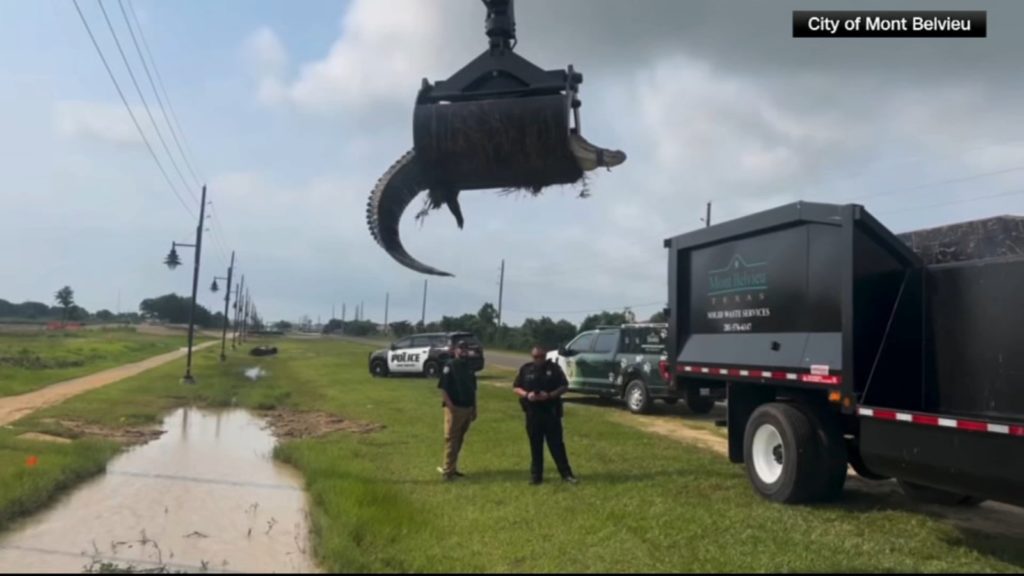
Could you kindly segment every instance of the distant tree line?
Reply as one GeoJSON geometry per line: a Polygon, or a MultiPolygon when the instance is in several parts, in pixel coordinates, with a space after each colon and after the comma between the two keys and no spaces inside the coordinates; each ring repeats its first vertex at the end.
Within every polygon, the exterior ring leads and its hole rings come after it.
{"type": "MultiPolygon", "coordinates": [[[[178,324],[187,324],[192,298],[169,294],[144,300],[140,303],[138,312],[116,314],[106,309],[102,309],[93,313],[74,303],[74,291],[66,285],[54,294],[55,306],[33,301],[27,301],[16,304],[0,298],[0,321],[33,323],[58,321],[62,322],[95,323],[129,323],[136,324],[146,320],[178,324]]],[[[222,326],[224,317],[221,312],[212,312],[197,302],[195,313],[196,325],[205,328],[218,328],[222,326]]],[[[264,322],[255,316],[252,323],[254,330],[261,330],[264,322]]]]}
{"type": "MultiPolygon", "coordinates": [[[[191,298],[171,293],[159,297],[146,299],[141,302],[139,308],[143,319],[160,321],[175,324],[187,324],[189,320],[189,314],[191,306],[191,298]]],[[[208,328],[218,328],[223,325],[224,317],[222,312],[211,313],[208,309],[197,303],[195,309],[194,321],[197,326],[208,328]]],[[[262,330],[262,321],[251,323],[254,330],[262,330]]]]}
{"type": "MultiPolygon", "coordinates": [[[[476,314],[464,314],[460,316],[443,316],[440,320],[426,323],[404,321],[390,322],[387,334],[382,333],[381,326],[371,320],[343,321],[334,318],[324,326],[323,333],[340,333],[360,337],[384,336],[390,338],[400,338],[414,333],[447,332],[465,331],[473,333],[487,346],[526,351],[535,344],[554,349],[569,342],[580,332],[607,325],[614,326],[638,320],[631,311],[605,311],[587,316],[579,326],[563,319],[557,321],[549,317],[528,318],[518,327],[503,325],[498,327],[496,310],[492,303],[485,303],[476,314]]],[[[665,316],[662,311],[648,318],[649,322],[665,322],[665,316]]]]}

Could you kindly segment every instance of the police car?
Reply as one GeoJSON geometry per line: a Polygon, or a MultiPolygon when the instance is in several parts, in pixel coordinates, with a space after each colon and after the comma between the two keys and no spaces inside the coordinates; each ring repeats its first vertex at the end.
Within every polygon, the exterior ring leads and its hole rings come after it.
{"type": "Polygon", "coordinates": [[[481,343],[471,332],[446,332],[409,335],[394,342],[387,348],[372,352],[368,358],[370,374],[378,378],[394,374],[420,375],[431,378],[438,377],[444,362],[452,356],[457,342],[464,341],[468,346],[467,357],[476,372],[484,368],[484,352],[481,343]]]}

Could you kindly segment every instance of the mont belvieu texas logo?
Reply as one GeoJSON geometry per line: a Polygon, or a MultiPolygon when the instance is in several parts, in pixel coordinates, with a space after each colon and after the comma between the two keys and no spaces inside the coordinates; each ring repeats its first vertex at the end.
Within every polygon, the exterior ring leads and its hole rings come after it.
{"type": "Polygon", "coordinates": [[[733,256],[729,263],[725,268],[708,271],[708,296],[718,296],[754,292],[761,292],[768,289],[767,262],[760,262],[748,263],[740,254],[733,256]]]}

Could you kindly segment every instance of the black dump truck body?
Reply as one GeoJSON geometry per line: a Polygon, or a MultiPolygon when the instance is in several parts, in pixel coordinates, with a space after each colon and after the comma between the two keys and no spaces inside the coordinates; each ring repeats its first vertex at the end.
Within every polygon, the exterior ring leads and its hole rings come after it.
{"type": "Polygon", "coordinates": [[[895,236],[860,206],[796,203],[669,239],[669,367],[676,388],[723,387],[727,390],[730,460],[745,463],[754,486],[765,497],[788,502],[826,499],[840,494],[848,462],[865,478],[897,478],[909,495],[955,502],[989,498],[1024,505],[1024,253],[1024,220],[1004,217],[895,236]]]}

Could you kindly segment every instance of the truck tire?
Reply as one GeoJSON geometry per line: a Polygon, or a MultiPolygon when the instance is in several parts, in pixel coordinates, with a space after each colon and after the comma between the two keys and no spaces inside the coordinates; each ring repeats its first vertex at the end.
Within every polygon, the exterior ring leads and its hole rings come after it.
{"type": "Polygon", "coordinates": [[[688,385],[685,391],[685,401],[689,410],[696,414],[707,414],[714,408],[715,402],[713,398],[700,396],[700,386],[688,385]]]}
{"type": "Polygon", "coordinates": [[[901,479],[896,479],[902,492],[909,498],[915,501],[923,503],[948,506],[965,505],[974,505],[979,504],[984,500],[975,497],[931,487],[901,479]]]}
{"type": "Polygon", "coordinates": [[[643,381],[639,379],[634,379],[627,385],[624,396],[624,400],[629,411],[635,414],[644,414],[650,411],[651,399],[648,391],[643,381]]]}
{"type": "Polygon", "coordinates": [[[424,363],[423,373],[424,377],[430,378],[434,378],[438,377],[439,371],[439,366],[437,362],[431,360],[424,363]]]}
{"type": "Polygon", "coordinates": [[[744,437],[744,460],[749,478],[756,492],[768,500],[791,504],[811,501],[822,492],[820,473],[823,466],[820,447],[814,428],[815,422],[803,411],[791,405],[782,403],[767,403],[758,407],[748,420],[744,437]]]}
{"type": "Polygon", "coordinates": [[[388,376],[388,371],[386,363],[383,360],[377,359],[371,362],[370,367],[371,374],[375,377],[384,377],[388,376]]]}

